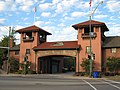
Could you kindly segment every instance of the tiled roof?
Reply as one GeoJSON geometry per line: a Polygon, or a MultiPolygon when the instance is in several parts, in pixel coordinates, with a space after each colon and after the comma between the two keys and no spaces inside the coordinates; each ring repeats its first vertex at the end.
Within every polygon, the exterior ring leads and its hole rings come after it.
{"type": "Polygon", "coordinates": [[[51,50],[54,49],[52,50],[57,49],[77,49],[79,47],[77,41],[60,41],[58,42],[47,42],[43,43],[38,46],[34,47],[34,50],[51,50]]]}
{"type": "Polygon", "coordinates": [[[9,49],[12,51],[20,50],[20,44],[16,45],[13,47],[9,49]]]}
{"type": "MultiPolygon", "coordinates": [[[[91,26],[101,26],[102,28],[102,30],[107,31],[109,31],[106,25],[105,24],[105,23],[93,20],[91,20],[91,26]]],[[[77,28],[89,27],[90,23],[90,19],[89,21],[87,21],[73,25],[71,26],[77,30],[79,29],[77,28]]]]}
{"type": "Polygon", "coordinates": [[[16,32],[22,33],[23,32],[30,32],[35,31],[47,34],[47,35],[51,35],[52,34],[34,25],[32,26],[31,26],[17,30],[16,32]]]}
{"type": "Polygon", "coordinates": [[[106,37],[106,38],[103,44],[103,48],[116,48],[120,47],[120,36],[115,36],[111,37],[106,37]]]}

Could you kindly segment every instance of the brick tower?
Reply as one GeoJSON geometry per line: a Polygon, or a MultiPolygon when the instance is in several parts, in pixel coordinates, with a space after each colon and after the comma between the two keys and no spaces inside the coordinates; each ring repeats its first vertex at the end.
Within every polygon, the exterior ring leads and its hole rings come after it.
{"type": "MultiPolygon", "coordinates": [[[[94,65],[93,64],[94,68],[93,71],[100,71],[101,73],[102,67],[101,69],[102,65],[102,47],[103,41],[105,37],[104,32],[107,31],[108,31],[108,29],[106,25],[105,24],[105,23],[92,20],[91,21],[91,35],[92,41],[91,39],[92,47],[92,53],[94,53],[95,54],[94,65]]],[[[90,53],[90,28],[89,30],[90,21],[85,21],[87,22],[81,22],[83,23],[76,24],[72,26],[74,29],[78,31],[78,45],[82,46],[81,47],[80,51],[80,55],[78,56],[80,56],[79,61],[77,58],[76,63],[80,63],[75,65],[78,65],[79,65],[79,69],[78,70],[78,66],[76,66],[76,67],[77,72],[84,72],[84,71],[80,65],[81,64],[84,58],[88,58],[88,57],[90,53]]]]}
{"type": "Polygon", "coordinates": [[[48,32],[34,25],[35,26],[32,26],[20,29],[21,30],[17,30],[17,32],[19,32],[21,36],[20,37],[20,53],[19,57],[20,59],[20,63],[22,63],[23,62],[25,57],[27,56],[28,59],[26,60],[29,61],[32,63],[30,68],[34,71],[35,71],[35,62],[36,64],[35,57],[35,53],[33,49],[36,45],[37,46],[42,43],[46,42],[47,36],[47,35],[51,35],[52,34],[48,32]]]}

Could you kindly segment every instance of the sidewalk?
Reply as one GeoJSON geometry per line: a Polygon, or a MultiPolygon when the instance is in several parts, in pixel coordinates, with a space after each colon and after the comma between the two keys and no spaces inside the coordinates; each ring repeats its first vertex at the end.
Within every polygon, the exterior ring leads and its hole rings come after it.
{"type": "Polygon", "coordinates": [[[56,74],[25,74],[27,75],[21,74],[0,74],[0,76],[4,76],[13,77],[20,77],[29,78],[42,79],[77,79],[75,80],[80,79],[106,79],[104,78],[89,78],[89,75],[88,77],[82,76],[74,76],[74,73],[70,72],[72,73],[68,73],[56,74]]]}

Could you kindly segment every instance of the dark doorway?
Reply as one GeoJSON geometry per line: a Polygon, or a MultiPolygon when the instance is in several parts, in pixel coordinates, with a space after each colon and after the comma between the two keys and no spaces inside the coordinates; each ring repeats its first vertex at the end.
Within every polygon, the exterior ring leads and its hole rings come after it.
{"type": "Polygon", "coordinates": [[[38,61],[38,71],[39,69],[38,73],[45,74],[50,74],[59,73],[63,73],[73,71],[75,71],[75,62],[76,64],[75,59],[74,57],[62,56],[47,56],[45,57],[40,57],[38,61]]]}

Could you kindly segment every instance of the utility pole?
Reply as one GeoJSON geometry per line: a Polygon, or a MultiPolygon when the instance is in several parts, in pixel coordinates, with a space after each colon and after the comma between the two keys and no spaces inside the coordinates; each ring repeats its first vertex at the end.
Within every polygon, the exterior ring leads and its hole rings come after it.
{"type": "Polygon", "coordinates": [[[9,74],[10,70],[10,39],[11,27],[9,27],[9,32],[8,39],[9,37],[8,42],[8,54],[7,67],[7,74],[9,74]]]}

